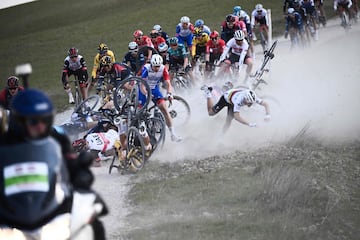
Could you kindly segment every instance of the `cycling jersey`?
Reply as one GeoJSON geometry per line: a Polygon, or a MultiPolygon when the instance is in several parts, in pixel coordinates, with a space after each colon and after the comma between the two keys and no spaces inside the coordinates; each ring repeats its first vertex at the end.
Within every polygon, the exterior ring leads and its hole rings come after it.
{"type": "Polygon", "coordinates": [[[221,25],[221,39],[222,39],[226,42],[230,40],[234,35],[235,31],[240,30],[244,31],[245,34],[247,32],[246,25],[243,21],[239,20],[239,21],[234,22],[232,29],[231,27],[230,29],[226,21],[224,21],[221,25]]]}
{"type": "Polygon", "coordinates": [[[168,50],[170,60],[172,58],[179,59],[183,59],[187,57],[188,57],[188,55],[186,51],[185,46],[182,44],[178,44],[178,47],[176,49],[170,48],[168,50]]]}
{"type": "Polygon", "coordinates": [[[255,8],[252,13],[251,24],[252,28],[254,28],[256,24],[268,26],[269,20],[268,22],[268,18],[267,11],[264,9],[262,9],[261,12],[258,12],[255,8]]]}
{"type": "Polygon", "coordinates": [[[10,108],[10,103],[12,99],[19,91],[23,91],[24,89],[23,87],[19,86],[16,94],[12,95],[10,93],[8,88],[4,88],[0,93],[0,106],[2,106],[4,108],[9,110],[10,108]]]}
{"type": "Polygon", "coordinates": [[[175,35],[178,39],[180,44],[182,44],[186,43],[189,48],[192,46],[192,42],[193,36],[194,27],[190,22],[187,28],[184,28],[182,24],[183,23],[179,23],[176,27],[176,33],[175,35]]]}
{"type": "Polygon", "coordinates": [[[161,43],[165,43],[166,42],[164,38],[160,36],[157,36],[154,40],[154,38],[151,39],[154,47],[158,52],[158,47],[161,43]]]}
{"type": "Polygon", "coordinates": [[[288,32],[290,28],[294,28],[299,30],[302,31],[303,31],[303,23],[302,18],[299,12],[294,12],[294,18],[287,16],[286,19],[285,31],[288,32]]]}
{"type": "Polygon", "coordinates": [[[202,33],[201,37],[193,37],[191,53],[192,56],[199,55],[201,54],[197,53],[197,49],[198,47],[202,47],[204,51],[202,52],[205,52],[205,48],[207,43],[210,39],[208,34],[206,33],[202,33]]]}
{"type": "Polygon", "coordinates": [[[136,73],[138,69],[136,68],[140,67],[139,68],[145,64],[145,57],[143,53],[140,53],[138,57],[138,59],[136,59],[137,54],[133,55],[131,52],[127,52],[129,53],[126,53],[123,59],[122,63],[126,64],[130,63],[131,70],[135,73],[136,73]]]}
{"type": "Polygon", "coordinates": [[[221,55],[223,53],[225,46],[225,41],[222,39],[218,39],[216,43],[216,44],[211,40],[207,42],[206,47],[206,53],[210,54],[214,54],[217,55],[217,54],[221,55]]]}
{"type": "Polygon", "coordinates": [[[98,52],[94,58],[94,63],[91,76],[93,77],[91,78],[96,78],[97,74],[97,73],[100,69],[100,61],[103,56],[110,56],[112,60],[112,62],[114,62],[116,61],[115,58],[113,51],[109,50],[108,49],[105,55],[100,55],[98,52]]]}
{"type": "Polygon", "coordinates": [[[106,74],[108,75],[112,84],[116,87],[120,84],[121,80],[123,80],[130,76],[131,75],[131,71],[130,67],[125,64],[121,63],[114,63],[109,71],[107,73],[102,67],[99,73],[99,80],[101,84],[106,74]]]}
{"type": "Polygon", "coordinates": [[[87,81],[88,77],[87,68],[84,58],[80,55],[79,54],[74,62],[69,56],[66,57],[64,61],[64,65],[62,73],[62,81],[63,85],[67,85],[67,80],[69,76],[73,75],[77,76],[79,82],[81,86],[84,86],[87,81]]]}

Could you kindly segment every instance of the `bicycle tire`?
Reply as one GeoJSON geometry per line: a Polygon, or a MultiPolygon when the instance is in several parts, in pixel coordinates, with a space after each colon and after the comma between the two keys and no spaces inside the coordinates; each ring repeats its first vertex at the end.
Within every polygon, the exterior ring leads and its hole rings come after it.
{"type": "Polygon", "coordinates": [[[113,99],[115,108],[122,114],[126,108],[130,106],[134,106],[135,111],[135,115],[138,115],[144,112],[148,105],[150,101],[151,97],[151,90],[149,86],[145,80],[139,77],[132,76],[122,81],[113,93],[113,99]],[[145,103],[140,107],[139,100],[139,91],[137,90],[144,86],[147,92],[146,99],[145,103]],[[125,86],[132,85],[132,90],[126,90],[125,86]]]}
{"type": "Polygon", "coordinates": [[[126,158],[129,163],[130,163],[129,170],[133,172],[136,172],[142,169],[144,165],[146,160],[145,149],[145,145],[143,139],[143,138],[136,127],[133,126],[128,129],[127,136],[127,143],[126,158]]]}
{"type": "Polygon", "coordinates": [[[156,148],[160,146],[162,148],[165,142],[166,132],[166,126],[164,121],[163,120],[156,117],[152,117],[146,120],[147,131],[150,137],[150,138],[154,138],[156,141],[156,143],[154,145],[152,142],[153,147],[152,152],[156,150],[156,148]]]}
{"type": "Polygon", "coordinates": [[[93,95],[82,101],[82,102],[79,106],[75,108],[74,112],[80,114],[85,115],[89,115],[89,113],[93,111],[98,104],[99,100],[100,99],[98,95],[93,95]]]}
{"type": "Polygon", "coordinates": [[[186,125],[188,122],[191,116],[191,110],[190,106],[185,99],[179,96],[175,95],[174,94],[172,101],[166,100],[169,102],[167,108],[168,106],[168,111],[170,115],[173,120],[173,125],[177,127],[186,125]]]}

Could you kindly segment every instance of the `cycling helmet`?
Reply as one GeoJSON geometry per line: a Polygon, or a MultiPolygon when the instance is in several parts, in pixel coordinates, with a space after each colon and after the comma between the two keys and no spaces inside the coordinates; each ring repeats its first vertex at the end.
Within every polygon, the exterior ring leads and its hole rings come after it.
{"type": "Polygon", "coordinates": [[[214,30],[212,33],[211,31],[210,38],[215,38],[219,37],[219,33],[218,32],[214,30]]]}
{"type": "Polygon", "coordinates": [[[164,42],[163,42],[158,45],[158,49],[160,53],[165,52],[168,50],[168,45],[164,42]]]}
{"type": "Polygon", "coordinates": [[[108,50],[108,46],[104,43],[100,43],[98,47],[98,50],[100,54],[105,54],[107,51],[108,50]]]}
{"type": "Polygon", "coordinates": [[[190,18],[186,16],[182,16],[184,17],[181,17],[180,22],[183,23],[189,23],[190,22],[190,18]]]}
{"type": "Polygon", "coordinates": [[[203,32],[203,30],[197,27],[194,29],[194,35],[197,37],[201,36],[203,32]]]}
{"type": "Polygon", "coordinates": [[[102,67],[106,66],[110,66],[111,68],[112,64],[112,60],[110,56],[105,56],[101,58],[100,63],[102,67]]]}
{"type": "Polygon", "coordinates": [[[36,124],[39,120],[45,123],[47,127],[45,132],[36,138],[41,138],[45,137],[49,135],[51,130],[54,116],[54,108],[52,103],[50,99],[46,94],[41,91],[34,89],[29,89],[24,91],[19,92],[12,100],[10,108],[14,118],[15,122],[16,129],[22,132],[26,137],[30,137],[25,124],[36,124]]]}
{"type": "Polygon", "coordinates": [[[74,47],[73,47],[69,49],[68,52],[68,56],[71,57],[77,57],[78,55],[78,49],[74,47]]]}
{"type": "Polygon", "coordinates": [[[240,19],[244,19],[246,16],[246,12],[244,11],[240,11],[239,18],[240,19]]]}
{"type": "Polygon", "coordinates": [[[19,86],[19,80],[18,78],[14,76],[10,76],[7,80],[7,88],[18,88],[19,86]]]}
{"type": "Polygon", "coordinates": [[[143,32],[141,30],[137,30],[133,33],[133,37],[136,38],[141,38],[143,36],[143,32]]]}
{"type": "Polygon", "coordinates": [[[261,11],[263,9],[263,5],[261,4],[256,4],[255,8],[257,12],[258,11],[261,11]]]}
{"type": "Polygon", "coordinates": [[[204,26],[204,20],[200,19],[199,19],[195,21],[195,25],[193,26],[197,27],[201,27],[204,26]]]}
{"type": "Polygon", "coordinates": [[[173,37],[169,39],[169,44],[172,45],[177,45],[178,43],[178,38],[177,37],[173,37]]]}
{"type": "Polygon", "coordinates": [[[226,17],[226,22],[235,22],[235,18],[232,14],[228,14],[226,17]]]}
{"type": "Polygon", "coordinates": [[[152,54],[151,60],[150,62],[152,66],[161,66],[163,62],[163,60],[162,56],[161,56],[158,54],[154,54],[153,56],[152,54]]]}
{"type": "Polygon", "coordinates": [[[236,40],[243,40],[245,37],[245,35],[243,31],[241,30],[237,30],[234,34],[235,41],[236,40]]]}
{"type": "Polygon", "coordinates": [[[154,24],[153,29],[158,31],[159,33],[162,29],[161,26],[157,24],[158,25],[155,25],[154,24]]]}
{"type": "Polygon", "coordinates": [[[241,7],[239,6],[234,6],[233,11],[233,12],[235,15],[239,15],[240,11],[241,11],[241,7]]]}
{"type": "Polygon", "coordinates": [[[128,47],[129,51],[134,52],[138,50],[138,44],[135,42],[133,41],[129,43],[128,47]]]}
{"type": "Polygon", "coordinates": [[[250,90],[246,90],[244,93],[244,97],[247,103],[251,103],[251,104],[256,102],[256,95],[254,91],[250,90]]]}
{"type": "Polygon", "coordinates": [[[293,14],[295,11],[295,9],[293,8],[288,8],[288,12],[287,10],[288,14],[293,14]]]}

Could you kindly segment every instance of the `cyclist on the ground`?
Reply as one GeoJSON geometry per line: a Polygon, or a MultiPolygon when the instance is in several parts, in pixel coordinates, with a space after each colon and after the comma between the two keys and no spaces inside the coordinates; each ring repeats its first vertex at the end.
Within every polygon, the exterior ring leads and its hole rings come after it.
{"type": "Polygon", "coordinates": [[[246,106],[251,107],[254,102],[264,107],[265,111],[265,121],[269,121],[271,117],[270,116],[270,110],[269,106],[267,102],[257,97],[254,91],[246,89],[237,89],[235,88],[225,91],[215,105],[213,103],[211,91],[212,91],[212,87],[203,86],[202,88],[205,92],[207,100],[207,110],[209,116],[213,116],[217,114],[221,110],[225,107],[227,107],[227,116],[225,124],[223,128],[223,132],[226,132],[230,126],[232,120],[234,119],[239,122],[250,127],[256,127],[257,125],[256,123],[247,121],[240,115],[240,111],[241,107],[246,106]]]}
{"type": "Polygon", "coordinates": [[[62,79],[61,79],[65,90],[68,94],[69,98],[69,103],[74,104],[75,102],[71,89],[71,88],[68,82],[68,78],[72,75],[74,75],[76,79],[79,83],[80,89],[82,95],[82,99],[84,100],[86,99],[88,95],[87,86],[88,77],[87,66],[85,60],[82,56],[78,54],[78,49],[74,47],[73,47],[68,50],[68,55],[65,59],[64,62],[64,66],[62,72],[62,79]]]}
{"type": "Polygon", "coordinates": [[[146,46],[149,47],[148,51],[143,53],[146,58],[146,62],[149,62],[151,58],[152,52],[151,48],[154,48],[154,46],[151,40],[151,38],[143,34],[144,33],[140,30],[136,30],[133,34],[134,40],[138,45],[139,49],[146,46]]]}
{"type": "MultiPolygon", "coordinates": [[[[174,99],[172,94],[173,90],[170,80],[169,73],[163,64],[163,58],[158,54],[153,54],[150,64],[145,64],[144,68],[143,68],[141,77],[146,80],[151,90],[152,100],[158,106],[165,118],[166,124],[171,134],[171,141],[181,141],[182,139],[175,134],[174,125],[173,127],[172,119],[167,109],[167,106],[163,96],[160,90],[160,83],[162,80],[165,84],[165,87],[167,92],[167,96],[170,100],[174,99]]],[[[146,96],[139,90],[139,99],[141,103],[145,102],[146,96]]]]}
{"type": "Polygon", "coordinates": [[[245,33],[241,30],[237,30],[239,31],[236,31],[233,38],[229,40],[226,44],[226,46],[219,60],[220,62],[224,61],[224,63],[228,66],[224,66],[226,67],[237,62],[238,62],[239,72],[240,73],[244,64],[248,65],[247,66],[244,81],[246,83],[251,73],[252,68],[253,64],[252,57],[248,54],[249,46],[250,46],[248,42],[245,38],[245,33]],[[230,55],[227,57],[228,54],[230,50],[231,49],[230,55]]]}
{"type": "Polygon", "coordinates": [[[163,31],[161,26],[158,24],[157,24],[152,27],[154,28],[152,29],[157,30],[161,37],[163,37],[165,39],[166,43],[168,43],[169,37],[167,33],[163,31]]]}
{"type": "Polygon", "coordinates": [[[190,18],[186,16],[182,16],[184,17],[181,17],[180,22],[176,27],[176,32],[175,36],[179,39],[178,40],[179,43],[184,45],[188,50],[189,51],[191,50],[192,44],[193,35],[194,27],[192,23],[190,23],[190,18]]]}
{"type": "Polygon", "coordinates": [[[236,21],[235,16],[231,14],[228,14],[226,17],[224,22],[222,22],[221,27],[221,39],[222,39],[226,42],[228,42],[232,37],[233,39],[234,33],[238,30],[242,30],[245,34],[246,32],[246,24],[242,21],[236,21]]]}
{"type": "Polygon", "coordinates": [[[262,42],[261,43],[263,47],[263,49],[264,51],[268,43],[268,33],[269,23],[267,11],[264,9],[262,4],[256,4],[255,8],[252,12],[251,17],[251,21],[252,33],[255,39],[255,32],[254,30],[257,25],[258,27],[259,33],[262,34],[263,34],[264,39],[261,39],[262,42]]]}
{"type": "Polygon", "coordinates": [[[225,48],[226,44],[224,40],[219,38],[219,34],[217,31],[213,31],[210,35],[210,40],[206,43],[205,58],[206,65],[205,70],[208,74],[211,70],[212,72],[212,68],[215,64],[215,61],[218,61],[225,48]]]}
{"type": "Polygon", "coordinates": [[[195,28],[194,31],[194,37],[193,37],[191,53],[192,59],[192,66],[195,66],[196,62],[201,55],[205,55],[206,45],[209,40],[210,39],[208,34],[203,31],[203,30],[199,28],[195,28]]]}
{"type": "Polygon", "coordinates": [[[209,27],[206,25],[205,24],[203,19],[197,19],[194,24],[194,28],[198,28],[201,29],[201,30],[209,35],[210,35],[211,31],[209,27]]]}
{"type": "Polygon", "coordinates": [[[293,35],[299,34],[301,40],[303,41],[304,37],[304,28],[302,18],[299,12],[295,11],[295,9],[293,8],[289,8],[288,10],[288,14],[286,18],[285,33],[284,37],[287,38],[290,32],[293,31],[294,34],[291,34],[290,36],[292,39],[293,35]]]}
{"type": "Polygon", "coordinates": [[[101,60],[101,69],[99,75],[98,88],[103,83],[105,75],[107,74],[110,79],[110,83],[115,87],[119,87],[118,86],[121,82],[121,80],[123,80],[131,76],[132,72],[130,67],[126,64],[117,62],[113,63],[111,58],[108,56],[104,56],[101,60]]]}
{"type": "Polygon", "coordinates": [[[98,51],[94,58],[94,63],[91,75],[91,83],[88,90],[89,91],[91,90],[94,85],[95,87],[96,81],[97,83],[98,74],[100,70],[100,61],[102,57],[106,55],[111,57],[113,62],[115,62],[115,56],[113,51],[111,51],[105,43],[100,43],[97,49],[98,51]]]}
{"type": "Polygon", "coordinates": [[[14,96],[19,93],[19,92],[24,90],[24,88],[23,87],[19,85],[19,79],[15,76],[11,76],[7,79],[7,83],[5,88],[0,91],[0,106],[8,110],[10,109],[10,103],[14,96]]]}
{"type": "Polygon", "coordinates": [[[128,47],[128,51],[125,55],[122,62],[126,64],[131,68],[132,72],[136,74],[136,75],[140,74],[140,71],[142,67],[145,63],[145,57],[143,53],[140,53],[138,57],[138,44],[135,42],[133,41],[129,43],[128,47]]]}
{"type": "Polygon", "coordinates": [[[151,40],[156,51],[158,51],[158,45],[162,43],[165,43],[166,42],[164,38],[161,36],[157,30],[153,29],[152,31],[151,29],[150,36],[151,40]]]}

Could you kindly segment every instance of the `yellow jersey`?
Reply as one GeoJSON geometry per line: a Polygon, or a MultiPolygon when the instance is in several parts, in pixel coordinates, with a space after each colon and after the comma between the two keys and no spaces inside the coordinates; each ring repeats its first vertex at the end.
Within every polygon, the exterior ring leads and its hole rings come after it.
{"type": "Polygon", "coordinates": [[[209,35],[208,34],[204,32],[205,33],[202,33],[201,37],[198,37],[194,36],[192,42],[192,48],[191,50],[192,56],[195,56],[196,52],[196,48],[197,46],[201,47],[205,47],[207,43],[210,39],[209,35]]]}
{"type": "MultiPolygon", "coordinates": [[[[94,58],[94,63],[93,67],[92,74],[91,73],[92,78],[96,78],[97,72],[97,71],[99,68],[100,64],[100,60],[103,56],[100,56],[100,55],[98,52],[94,58]]],[[[115,57],[113,51],[109,50],[107,50],[106,54],[104,56],[110,56],[112,60],[112,62],[115,62],[115,57]]]]}

